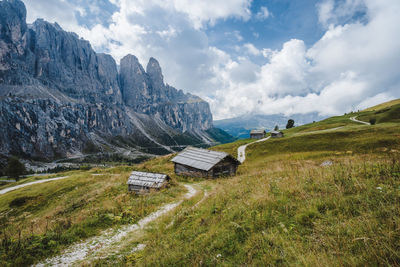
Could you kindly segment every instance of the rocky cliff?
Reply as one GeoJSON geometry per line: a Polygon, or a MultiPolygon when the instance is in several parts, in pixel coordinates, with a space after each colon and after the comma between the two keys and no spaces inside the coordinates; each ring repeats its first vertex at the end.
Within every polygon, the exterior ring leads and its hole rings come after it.
{"type": "Polygon", "coordinates": [[[155,58],[150,59],[145,70],[134,55],[128,55],[121,60],[119,71],[116,63],[110,55],[96,53],[88,41],[81,39],[74,33],[65,32],[58,24],[52,24],[40,19],[30,25],[26,25],[26,8],[20,0],[0,0],[0,124],[2,128],[0,135],[0,152],[4,155],[15,154],[44,159],[67,157],[79,155],[89,148],[94,151],[126,149],[134,148],[150,153],[167,153],[188,144],[199,143],[210,143],[215,140],[206,132],[212,127],[212,117],[208,103],[197,97],[165,84],[160,66],[155,58]]]}

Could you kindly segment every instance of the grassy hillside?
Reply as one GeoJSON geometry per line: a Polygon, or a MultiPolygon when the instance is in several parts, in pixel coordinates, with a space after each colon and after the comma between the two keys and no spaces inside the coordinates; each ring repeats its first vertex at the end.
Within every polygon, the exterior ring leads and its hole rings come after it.
{"type": "Polygon", "coordinates": [[[395,105],[396,105],[400,104],[400,99],[397,99],[383,103],[380,104],[366,109],[362,111],[376,111],[391,107],[395,105]]]}
{"type": "MultiPolygon", "coordinates": [[[[369,126],[350,121],[349,117],[369,115],[369,111],[334,117],[284,131],[286,137],[249,145],[246,151],[246,161],[239,167],[237,175],[213,180],[177,177],[173,174],[172,155],[156,158],[135,166],[70,172],[68,179],[25,188],[0,196],[0,219],[2,232],[0,236],[0,260],[3,265],[19,265],[35,262],[44,257],[58,253],[69,244],[99,233],[103,229],[136,222],[165,203],[173,202],[184,193],[182,182],[199,182],[208,192],[201,201],[201,195],[185,202],[174,211],[156,222],[142,235],[129,237],[124,243],[119,255],[109,255],[81,265],[107,266],[111,265],[120,266],[132,265],[143,266],[195,266],[282,265],[329,266],[400,265],[400,125],[396,120],[369,126]],[[146,196],[137,196],[127,193],[126,183],[129,173],[133,169],[168,173],[174,180],[169,188],[146,196]],[[146,244],[144,250],[131,252],[139,244],[146,244]]],[[[212,148],[235,155],[239,146],[254,141],[245,139],[212,148]]]]}
{"type": "MultiPolygon", "coordinates": [[[[106,169],[96,169],[89,171],[77,171],[59,174],[69,176],[67,179],[34,185],[13,191],[0,196],[0,226],[2,233],[0,239],[0,265],[4,266],[8,264],[19,265],[25,265],[30,264],[58,252],[67,245],[85,238],[98,234],[101,230],[116,226],[135,222],[154,211],[163,203],[170,202],[183,193],[184,189],[177,184],[174,176],[170,187],[158,192],[154,192],[150,195],[140,196],[128,193],[126,183],[130,172],[134,169],[147,169],[143,164],[133,167],[118,167],[106,169]]],[[[173,172],[165,168],[165,158],[158,159],[160,165],[152,167],[162,172],[173,172]]],[[[29,178],[20,182],[21,183],[34,180],[34,178],[29,178]]]]}
{"type": "MultiPolygon", "coordinates": [[[[218,265],[228,266],[247,265],[263,266],[268,265],[340,266],[345,265],[397,265],[400,261],[400,124],[384,123],[373,127],[354,123],[349,120],[350,114],[285,131],[287,138],[273,139],[249,146],[246,162],[239,167],[238,176],[206,181],[213,190],[209,197],[198,207],[184,206],[156,225],[143,237],[132,244],[143,243],[147,245],[143,251],[132,253],[118,260],[110,258],[101,260],[97,264],[138,265],[172,265],[176,266],[199,265],[211,266],[218,265]],[[342,127],[344,128],[323,132],[314,131],[342,127]],[[328,166],[322,167],[322,163],[328,161],[328,166]]],[[[234,143],[219,146],[214,149],[233,153],[239,145],[249,142],[249,139],[234,143]]]]}
{"type": "Polygon", "coordinates": [[[357,118],[360,120],[367,121],[371,118],[375,118],[377,123],[391,122],[395,122],[399,123],[400,121],[400,104],[394,104],[396,105],[388,106],[386,105],[385,107],[375,110],[368,111],[366,112],[362,112],[357,118]]]}

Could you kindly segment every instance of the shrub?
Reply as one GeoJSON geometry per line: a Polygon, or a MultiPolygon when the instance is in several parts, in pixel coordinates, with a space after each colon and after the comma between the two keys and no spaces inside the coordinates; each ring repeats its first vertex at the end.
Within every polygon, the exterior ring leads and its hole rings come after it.
{"type": "Polygon", "coordinates": [[[369,121],[371,125],[375,125],[376,123],[376,118],[370,118],[369,121]]]}
{"type": "Polygon", "coordinates": [[[15,157],[11,157],[8,161],[8,164],[5,171],[6,175],[12,178],[14,178],[18,180],[20,176],[26,173],[25,165],[19,161],[19,159],[15,157]]]}
{"type": "Polygon", "coordinates": [[[286,129],[289,129],[294,127],[294,123],[295,123],[293,119],[289,119],[286,126],[286,129]]]}

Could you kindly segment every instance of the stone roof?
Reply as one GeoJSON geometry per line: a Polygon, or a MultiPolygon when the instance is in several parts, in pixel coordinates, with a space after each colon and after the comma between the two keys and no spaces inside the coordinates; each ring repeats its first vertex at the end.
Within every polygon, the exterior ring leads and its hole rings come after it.
{"type": "Polygon", "coordinates": [[[192,167],[201,170],[208,171],[225,158],[230,157],[239,164],[241,164],[237,160],[227,153],[192,147],[188,147],[181,152],[175,157],[171,160],[172,162],[192,167]]]}
{"type": "Polygon", "coordinates": [[[153,188],[159,188],[169,179],[168,175],[164,174],[152,173],[145,172],[133,171],[130,176],[127,183],[129,185],[133,185],[146,187],[153,188]]]}
{"type": "Polygon", "coordinates": [[[250,134],[266,134],[265,130],[251,130],[250,134]]]}

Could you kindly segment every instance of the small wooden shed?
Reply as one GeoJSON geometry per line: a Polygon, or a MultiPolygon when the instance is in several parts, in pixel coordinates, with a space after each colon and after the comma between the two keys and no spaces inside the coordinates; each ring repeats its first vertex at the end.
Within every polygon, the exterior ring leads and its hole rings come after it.
{"type": "Polygon", "coordinates": [[[271,131],[270,134],[271,132],[271,137],[274,138],[280,138],[284,136],[283,132],[279,131],[271,131]]]}
{"type": "Polygon", "coordinates": [[[152,189],[157,190],[158,190],[163,187],[169,182],[170,178],[168,175],[164,174],[133,171],[130,176],[127,183],[128,185],[128,189],[129,191],[133,191],[140,194],[147,193],[152,189]]]}
{"type": "Polygon", "coordinates": [[[206,177],[213,178],[224,175],[235,175],[237,170],[238,165],[241,163],[235,158],[229,154],[223,152],[219,152],[210,150],[191,147],[187,147],[186,149],[181,152],[175,157],[170,161],[174,162],[174,170],[177,175],[185,176],[198,177],[206,177]]]}
{"type": "Polygon", "coordinates": [[[255,139],[261,139],[265,137],[266,133],[266,131],[264,130],[252,130],[250,133],[250,138],[255,139]]]}

